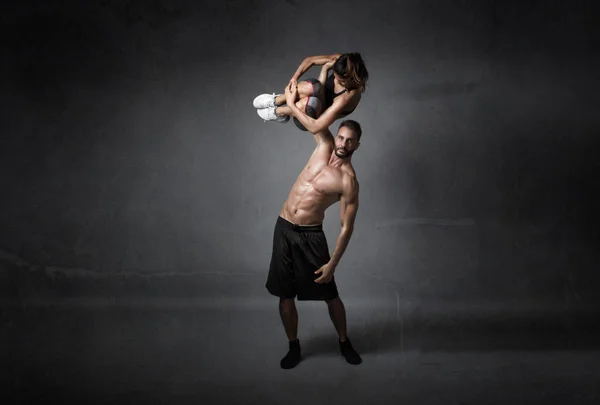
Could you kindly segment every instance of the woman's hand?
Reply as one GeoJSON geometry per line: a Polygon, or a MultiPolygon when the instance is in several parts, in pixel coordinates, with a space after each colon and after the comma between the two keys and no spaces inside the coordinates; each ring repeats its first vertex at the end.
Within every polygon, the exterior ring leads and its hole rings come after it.
{"type": "Polygon", "coordinates": [[[323,68],[330,70],[333,66],[338,58],[338,56],[335,56],[328,62],[323,65],[323,68]]]}

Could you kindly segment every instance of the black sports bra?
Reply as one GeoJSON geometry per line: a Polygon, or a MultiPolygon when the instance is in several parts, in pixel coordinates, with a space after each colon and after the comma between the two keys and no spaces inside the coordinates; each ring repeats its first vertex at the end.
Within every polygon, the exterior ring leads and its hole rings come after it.
{"type": "MultiPolygon", "coordinates": [[[[334,75],[332,74],[326,79],[325,90],[325,95],[326,109],[333,104],[333,100],[340,95],[348,91],[346,88],[338,93],[334,93],[334,75]]],[[[349,114],[353,112],[355,108],[350,111],[346,112],[340,112],[340,115],[344,116],[349,114]]]]}
{"type": "Polygon", "coordinates": [[[332,99],[348,91],[349,90],[345,89],[338,93],[334,93],[334,85],[335,87],[334,80],[334,75],[332,74],[327,78],[326,85],[326,89],[328,89],[332,95],[332,99]]]}

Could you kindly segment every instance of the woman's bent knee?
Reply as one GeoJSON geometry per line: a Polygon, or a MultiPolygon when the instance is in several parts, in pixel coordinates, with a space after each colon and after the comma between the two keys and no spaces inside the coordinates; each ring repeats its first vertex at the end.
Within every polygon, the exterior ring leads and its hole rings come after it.
{"type": "Polygon", "coordinates": [[[309,116],[313,118],[317,118],[321,114],[322,110],[322,104],[318,97],[309,96],[300,99],[296,104],[299,109],[309,116]]]}
{"type": "Polygon", "coordinates": [[[300,97],[314,96],[319,97],[321,93],[322,84],[316,79],[311,78],[302,81],[298,83],[298,92],[300,97]]]}

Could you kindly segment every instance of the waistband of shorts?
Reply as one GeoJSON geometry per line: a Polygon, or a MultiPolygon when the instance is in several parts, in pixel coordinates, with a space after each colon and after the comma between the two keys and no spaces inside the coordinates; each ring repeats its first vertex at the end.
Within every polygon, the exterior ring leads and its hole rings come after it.
{"type": "Polygon", "coordinates": [[[313,225],[301,225],[295,224],[291,222],[280,216],[279,215],[278,220],[280,224],[286,228],[291,229],[298,232],[315,232],[322,231],[323,227],[322,223],[313,225]]]}

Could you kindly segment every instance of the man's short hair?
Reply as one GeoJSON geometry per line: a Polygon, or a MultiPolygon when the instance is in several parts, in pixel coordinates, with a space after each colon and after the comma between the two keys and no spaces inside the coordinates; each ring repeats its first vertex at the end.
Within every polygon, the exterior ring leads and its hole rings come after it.
{"type": "Polygon", "coordinates": [[[351,120],[346,120],[342,121],[338,129],[338,131],[343,127],[347,127],[351,129],[351,130],[355,132],[359,140],[360,140],[362,133],[362,129],[360,125],[357,121],[351,120]]]}

